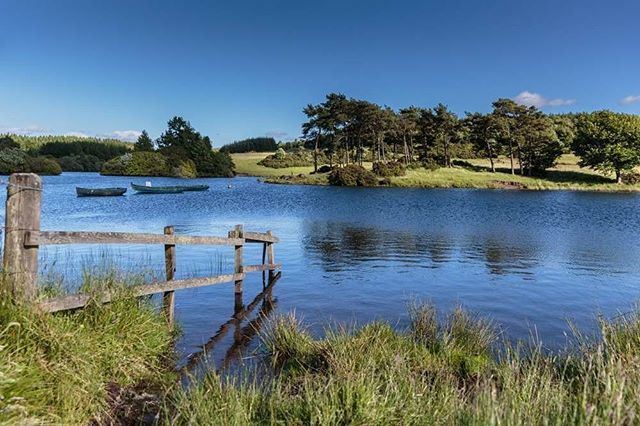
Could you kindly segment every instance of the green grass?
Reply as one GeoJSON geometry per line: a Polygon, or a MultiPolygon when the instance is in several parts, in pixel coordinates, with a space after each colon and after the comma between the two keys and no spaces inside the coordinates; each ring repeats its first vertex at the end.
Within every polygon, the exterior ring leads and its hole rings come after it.
{"type": "Polygon", "coordinates": [[[640,420],[640,399],[636,396],[640,385],[640,318],[638,314],[622,322],[601,324],[602,340],[579,337],[574,350],[563,355],[547,355],[538,346],[523,345],[515,348],[499,342],[498,335],[491,323],[458,309],[439,323],[434,307],[426,305],[411,309],[412,326],[404,332],[396,332],[389,324],[376,322],[355,330],[347,329],[328,330],[326,338],[315,340],[294,317],[282,317],[275,321],[265,340],[266,355],[256,371],[248,369],[238,378],[222,378],[213,372],[192,389],[176,391],[164,409],[164,422],[174,424],[323,424],[559,424],[637,424],[640,420]]]}
{"type": "MultiPolygon", "coordinates": [[[[579,167],[577,156],[570,154],[566,154],[560,157],[556,166],[550,169],[541,177],[531,177],[510,174],[508,159],[501,157],[495,161],[497,172],[492,174],[489,170],[489,161],[485,159],[466,160],[474,167],[470,168],[457,167],[429,170],[422,168],[408,170],[405,176],[390,178],[390,186],[395,187],[428,188],[467,188],[490,189],[562,190],[613,191],[640,191],[640,185],[618,185],[611,176],[605,176],[597,173],[592,170],[579,167]]],[[[301,167],[274,169],[260,166],[256,163],[269,154],[261,153],[249,153],[247,154],[233,154],[237,167],[237,172],[241,174],[266,177],[265,181],[269,183],[315,185],[328,185],[327,174],[311,175],[312,167],[301,167]]],[[[368,163],[364,166],[370,169],[372,164],[368,163]]]]}
{"type": "Polygon", "coordinates": [[[173,366],[173,345],[174,333],[158,310],[145,300],[126,297],[131,280],[119,281],[114,274],[107,274],[99,279],[94,276],[85,282],[84,290],[91,292],[107,289],[119,289],[120,295],[109,305],[93,304],[82,310],[52,314],[41,313],[32,308],[15,304],[5,296],[0,304],[0,423],[31,424],[86,424],[91,421],[106,423],[119,414],[110,406],[108,394],[140,386],[147,391],[153,388],[164,389],[175,381],[173,366]]]}
{"type": "Polygon", "coordinates": [[[262,166],[257,163],[272,153],[250,153],[230,154],[236,166],[236,173],[240,175],[253,176],[261,176],[265,177],[287,175],[308,174],[313,171],[313,166],[303,167],[293,167],[277,169],[262,166]]]}

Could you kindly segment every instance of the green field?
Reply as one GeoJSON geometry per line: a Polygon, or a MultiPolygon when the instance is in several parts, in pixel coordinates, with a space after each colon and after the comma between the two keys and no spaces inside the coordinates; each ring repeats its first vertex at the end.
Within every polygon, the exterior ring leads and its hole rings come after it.
{"type": "MultiPolygon", "coordinates": [[[[548,170],[544,177],[531,177],[510,174],[508,158],[498,158],[495,163],[497,172],[492,174],[489,170],[489,161],[485,159],[465,160],[474,167],[456,167],[431,170],[420,168],[407,170],[406,176],[390,178],[390,186],[397,187],[430,188],[477,188],[500,189],[557,190],[623,191],[640,191],[640,185],[617,185],[612,176],[606,176],[579,166],[577,157],[572,154],[564,154],[559,160],[556,166],[548,170]]],[[[248,153],[246,154],[233,154],[237,174],[266,177],[265,181],[270,183],[293,184],[328,185],[327,174],[312,175],[313,166],[275,169],[261,166],[256,163],[270,154],[266,153],[248,153]]],[[[370,168],[370,163],[364,166],[370,168]]]]}

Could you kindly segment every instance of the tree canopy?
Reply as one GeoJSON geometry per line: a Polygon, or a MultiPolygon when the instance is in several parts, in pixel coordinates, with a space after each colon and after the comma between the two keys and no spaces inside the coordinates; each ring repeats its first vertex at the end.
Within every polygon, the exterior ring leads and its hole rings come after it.
{"type": "Polygon", "coordinates": [[[581,157],[580,164],[601,171],[614,173],[619,184],[622,178],[622,172],[631,170],[640,164],[640,117],[636,115],[616,113],[607,110],[590,113],[582,113],[577,115],[576,120],[575,138],[573,142],[573,151],[581,157]]]}

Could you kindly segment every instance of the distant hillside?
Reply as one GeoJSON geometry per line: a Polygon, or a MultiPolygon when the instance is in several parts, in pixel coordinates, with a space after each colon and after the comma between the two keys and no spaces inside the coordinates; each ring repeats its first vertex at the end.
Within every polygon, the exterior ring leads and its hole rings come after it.
{"type": "Polygon", "coordinates": [[[11,134],[0,134],[0,137],[4,136],[8,136],[16,142],[19,143],[22,148],[26,150],[31,150],[39,148],[43,145],[54,142],[70,143],[75,142],[95,142],[121,146],[124,146],[128,148],[133,148],[133,144],[116,139],[108,138],[84,137],[56,135],[34,136],[30,136],[11,134]]]}

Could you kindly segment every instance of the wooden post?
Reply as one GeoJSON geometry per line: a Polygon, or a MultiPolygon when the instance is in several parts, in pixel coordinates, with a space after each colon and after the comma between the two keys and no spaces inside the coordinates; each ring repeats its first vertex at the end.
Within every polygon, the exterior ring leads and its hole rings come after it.
{"type": "MultiPolygon", "coordinates": [[[[267,261],[269,265],[271,265],[275,264],[274,246],[273,243],[267,243],[267,261]]],[[[274,274],[274,270],[270,269],[269,268],[268,278],[269,276],[269,281],[273,278],[274,274]]],[[[269,230],[265,233],[270,236],[271,236],[273,231],[269,230]]]]}
{"type": "Polygon", "coordinates": [[[40,177],[31,173],[19,173],[10,175],[7,191],[3,267],[8,288],[16,299],[27,301],[35,300],[37,293],[38,257],[38,246],[25,247],[25,234],[29,231],[39,231],[40,225],[42,182],[40,177]]]}
{"type": "MultiPolygon", "coordinates": [[[[174,244],[165,244],[165,258],[166,280],[170,281],[174,279],[176,268],[176,248],[174,244]]],[[[168,291],[163,293],[163,309],[168,323],[172,325],[174,321],[175,297],[175,291],[168,291]]],[[[166,226],[164,229],[164,235],[174,235],[174,226],[166,226]]]]}
{"type": "MultiPolygon", "coordinates": [[[[243,264],[242,266],[243,258],[243,245],[235,245],[234,262],[234,273],[243,273],[243,264]]],[[[238,238],[242,239],[244,236],[243,229],[243,225],[236,225],[233,231],[229,231],[229,238],[238,238]]],[[[235,280],[235,293],[242,293],[243,289],[243,280],[235,280]]]]}

